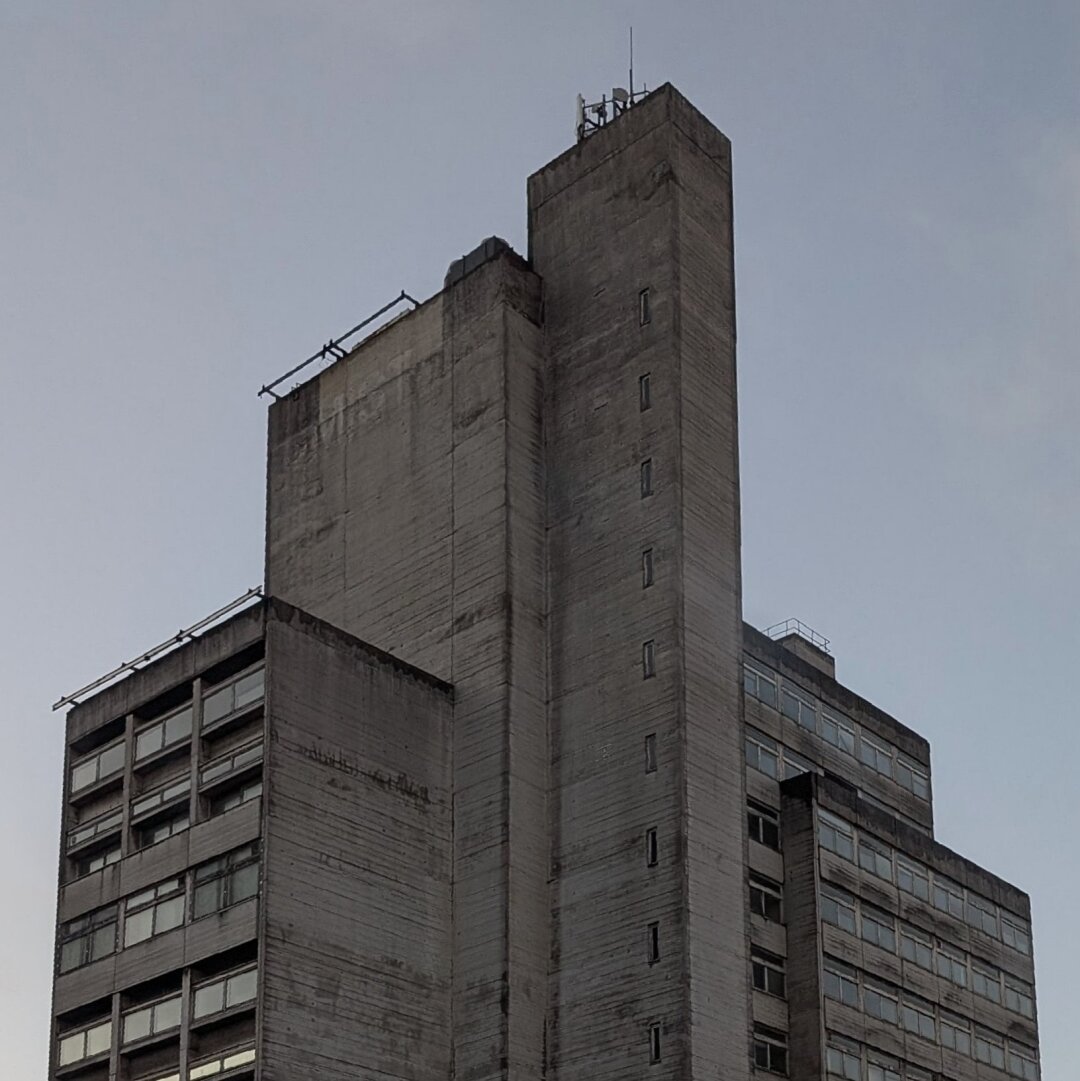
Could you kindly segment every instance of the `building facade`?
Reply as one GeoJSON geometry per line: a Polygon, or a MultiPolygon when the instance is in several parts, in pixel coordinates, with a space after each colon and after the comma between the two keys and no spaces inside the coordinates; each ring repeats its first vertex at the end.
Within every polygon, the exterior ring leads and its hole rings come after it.
{"type": "Polygon", "coordinates": [[[798,633],[776,642],[742,623],[730,143],[668,85],[637,102],[528,179],[528,259],[494,238],[451,266],[442,290],[274,403],[269,414],[265,590],[260,602],[79,703],[69,712],[50,1077],[91,1081],[446,1079],[752,1078],[942,1081],[1039,1077],[1029,909],[1026,895],[934,842],[928,743],[835,680],[831,657],[798,633]]]}

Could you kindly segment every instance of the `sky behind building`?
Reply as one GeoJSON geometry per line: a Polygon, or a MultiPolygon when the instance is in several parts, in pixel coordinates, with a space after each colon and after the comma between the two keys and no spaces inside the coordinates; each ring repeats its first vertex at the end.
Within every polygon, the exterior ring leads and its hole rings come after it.
{"type": "Polygon", "coordinates": [[[1069,3],[846,4],[340,3],[235,2],[228,4],[3,5],[0,23],[0,349],[9,403],[0,441],[6,521],[1,568],[10,747],[0,841],[9,858],[0,959],[5,1078],[45,1076],[63,728],[50,703],[258,583],[262,576],[265,414],[257,389],[404,289],[421,298],[439,290],[447,264],[493,232],[525,251],[525,176],[573,143],[573,101],[626,83],[626,25],[635,24],[637,82],[672,81],[734,141],[745,618],[759,627],[796,615],[832,639],[839,679],[932,741],[938,838],[1032,893],[1044,1078],[1070,1077],[1071,974],[1080,962],[1071,924],[1080,842],[1067,806],[1078,742],[1070,701],[1079,645],[1080,304],[1080,9],[1069,3]]]}

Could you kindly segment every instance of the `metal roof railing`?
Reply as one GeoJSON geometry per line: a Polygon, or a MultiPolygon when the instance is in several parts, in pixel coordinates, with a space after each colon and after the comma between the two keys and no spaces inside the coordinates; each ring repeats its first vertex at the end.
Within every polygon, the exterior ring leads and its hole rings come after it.
{"type": "Polygon", "coordinates": [[[766,628],[763,633],[774,640],[778,640],[793,634],[797,635],[824,652],[829,653],[829,640],[798,619],[790,618],[766,628]]]}

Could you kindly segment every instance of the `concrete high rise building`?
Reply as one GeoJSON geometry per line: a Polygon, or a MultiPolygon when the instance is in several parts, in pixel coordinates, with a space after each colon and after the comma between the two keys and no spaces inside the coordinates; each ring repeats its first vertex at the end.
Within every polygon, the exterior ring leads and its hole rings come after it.
{"type": "Polygon", "coordinates": [[[1028,897],[934,841],[928,742],[837,681],[826,643],[796,624],[777,640],[742,623],[730,143],[669,85],[581,132],[579,142],[528,179],[528,258],[493,237],[449,269],[443,291],[366,338],[270,407],[264,595],[78,699],[68,714],[51,1077],[84,1081],[284,1081],[695,1078],[902,1081],[1039,1077],[1028,897]]]}

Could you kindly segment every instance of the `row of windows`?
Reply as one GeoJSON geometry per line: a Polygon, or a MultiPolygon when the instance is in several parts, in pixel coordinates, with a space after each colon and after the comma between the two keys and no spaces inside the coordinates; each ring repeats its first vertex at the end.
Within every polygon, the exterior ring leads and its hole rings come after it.
{"type": "MultiPolygon", "coordinates": [[[[214,688],[202,697],[202,730],[208,730],[240,711],[246,709],[263,699],[265,670],[261,666],[223,686],[214,688]]],[[[189,704],[169,714],[137,729],[135,735],[134,762],[141,762],[190,738],[192,732],[193,706],[189,704]]],[[[122,739],[81,759],[71,767],[70,792],[75,794],[121,772],[125,762],[124,740],[122,739]]]]}
{"type": "Polygon", "coordinates": [[[1027,1081],[1038,1081],[1038,1068],[1035,1050],[984,1029],[973,1026],[970,1020],[951,1013],[885,982],[879,981],[837,960],[825,958],[823,969],[823,988],[825,997],[862,1011],[869,1016],[897,1026],[908,1032],[960,1054],[1003,1070],[1027,1081]]]}
{"type": "Polygon", "coordinates": [[[1020,917],[1000,911],[994,903],[909,859],[828,812],[818,809],[819,845],[844,859],[856,863],[864,870],[892,884],[994,938],[1022,954],[1030,955],[1030,934],[1027,924],[1020,917]]]}
{"type": "Polygon", "coordinates": [[[186,875],[175,877],[128,897],[122,902],[105,907],[63,925],[60,932],[59,971],[65,973],[180,926],[189,912],[192,922],[258,894],[260,865],[257,845],[252,843],[198,866],[191,873],[190,892],[186,875]]]}
{"type": "Polygon", "coordinates": [[[904,1062],[839,1035],[830,1033],[827,1040],[826,1059],[828,1081],[934,1081],[931,1072],[904,1062]]]}
{"type": "Polygon", "coordinates": [[[821,916],[824,921],[892,953],[898,953],[904,959],[940,976],[1028,1019],[1034,1018],[1034,992],[1031,986],[999,971],[996,967],[977,960],[961,950],[954,948],[907,924],[895,920],[891,915],[871,907],[838,888],[823,884],[820,899],[821,916]]]}
{"type": "Polygon", "coordinates": [[[747,693],[782,713],[802,727],[819,735],[836,748],[858,759],[864,764],[926,801],[930,799],[929,774],[921,765],[839,713],[831,710],[817,699],[771,671],[744,664],[744,685],[747,693]]]}
{"type": "MultiPolygon", "coordinates": [[[[256,1055],[254,1047],[248,1046],[231,1049],[223,1054],[219,1052],[208,1058],[197,1058],[189,1068],[188,1075],[189,1081],[198,1081],[205,1078],[219,1078],[224,1081],[229,1078],[241,1076],[240,1071],[246,1076],[250,1076],[250,1067],[255,1063],[256,1055]]],[[[163,1075],[156,1074],[140,1081],[181,1081],[181,1075],[179,1071],[163,1075]]]]}

